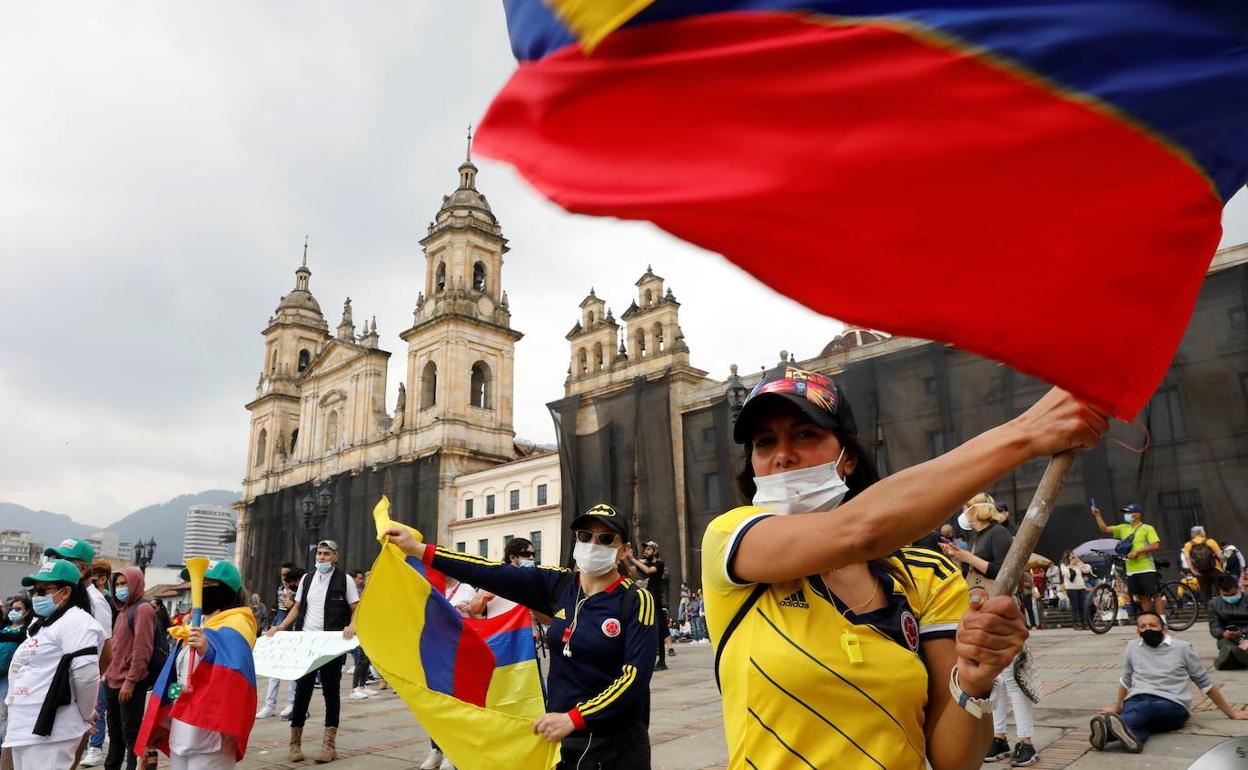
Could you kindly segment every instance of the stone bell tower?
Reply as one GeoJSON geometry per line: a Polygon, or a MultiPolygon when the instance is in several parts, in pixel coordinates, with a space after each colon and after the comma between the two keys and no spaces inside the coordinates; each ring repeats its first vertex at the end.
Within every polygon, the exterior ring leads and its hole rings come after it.
{"type": "Polygon", "coordinates": [[[514,344],[524,335],[511,328],[508,300],[501,277],[507,242],[485,196],[476,187],[477,167],[471,162],[471,133],[466,158],[460,166],[458,187],[445,198],[422,243],[426,259],[425,286],[418,296],[412,326],[400,335],[408,343],[407,398],[404,412],[405,454],[444,449],[442,474],[447,474],[450,455],[457,452],[492,463],[514,459],[513,398],[514,344]]]}

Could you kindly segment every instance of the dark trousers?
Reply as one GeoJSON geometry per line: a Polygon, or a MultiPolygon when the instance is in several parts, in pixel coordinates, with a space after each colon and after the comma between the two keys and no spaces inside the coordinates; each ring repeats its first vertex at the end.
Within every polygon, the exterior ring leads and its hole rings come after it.
{"type": "Polygon", "coordinates": [[[1087,612],[1088,594],[1087,590],[1071,589],[1066,592],[1070,603],[1072,619],[1072,624],[1077,627],[1087,625],[1087,612]]]}
{"type": "Polygon", "coordinates": [[[571,735],[561,741],[560,760],[554,770],[651,770],[651,752],[647,728],[641,724],[610,735],[589,733],[571,735]]]}
{"type": "Polygon", "coordinates": [[[352,652],[354,659],[353,689],[361,687],[365,685],[368,678],[370,662],[362,648],[357,648],[352,652]]]}
{"type": "Polygon", "coordinates": [[[1189,720],[1189,713],[1184,707],[1173,701],[1153,695],[1142,694],[1129,697],[1123,704],[1121,717],[1141,744],[1153,733],[1171,732],[1180,728],[1189,720]]]}
{"type": "Polygon", "coordinates": [[[121,703],[118,690],[108,686],[106,693],[106,716],[109,745],[104,766],[106,770],[119,770],[124,763],[126,770],[135,770],[137,763],[137,758],[134,752],[137,737],[143,718],[147,693],[136,688],[129,701],[121,703]]]}
{"type": "Polygon", "coordinates": [[[306,675],[296,681],[294,702],[291,723],[295,727],[303,727],[306,721],[309,707],[312,697],[316,680],[319,672],[325,708],[325,727],[339,727],[341,676],[346,657],[345,653],[306,675]]]}
{"type": "Polygon", "coordinates": [[[1235,670],[1248,668],[1248,651],[1239,648],[1238,643],[1224,638],[1217,639],[1218,653],[1215,663],[1215,668],[1219,670],[1235,670]]]}

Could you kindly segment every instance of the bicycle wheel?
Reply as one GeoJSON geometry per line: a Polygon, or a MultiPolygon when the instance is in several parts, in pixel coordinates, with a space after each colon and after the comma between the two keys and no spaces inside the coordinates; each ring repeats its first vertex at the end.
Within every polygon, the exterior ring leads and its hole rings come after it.
{"type": "Polygon", "coordinates": [[[1164,584],[1163,588],[1166,604],[1168,627],[1174,631],[1184,631],[1191,627],[1197,619],[1200,604],[1198,592],[1194,591],[1183,583],[1175,581],[1164,584]]]}
{"type": "Polygon", "coordinates": [[[1087,610],[1087,617],[1089,629],[1097,634],[1103,634],[1110,630],[1116,622],[1118,609],[1118,601],[1116,593],[1110,585],[1098,585],[1091,593],[1087,610]]]}

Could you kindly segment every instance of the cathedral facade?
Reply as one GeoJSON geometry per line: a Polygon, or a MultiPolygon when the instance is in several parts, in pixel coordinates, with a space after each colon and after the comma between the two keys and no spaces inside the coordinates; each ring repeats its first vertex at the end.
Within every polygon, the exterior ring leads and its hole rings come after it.
{"type": "Polygon", "coordinates": [[[417,293],[411,326],[398,335],[406,347],[407,364],[393,409],[386,403],[388,363],[392,353],[381,348],[375,319],[357,323],[349,297],[332,332],[313,291],[305,252],[291,291],[283,296],[264,329],[263,366],[253,400],[249,402],[250,432],[242,499],[235,505],[239,512],[236,555],[250,579],[265,587],[281,561],[305,562],[308,524],[320,515],[319,536],[338,539],[348,565],[366,567],[376,550],[370,510],[382,493],[391,496],[395,517],[419,527],[430,541],[449,541],[456,499],[454,484],[463,475],[522,459],[527,449],[517,446],[512,422],[514,345],[523,335],[513,328],[502,280],[507,242],[486,198],[476,187],[477,169],[469,156],[459,167],[459,186],[444,199],[422,242],[425,260],[424,286],[417,293]]]}

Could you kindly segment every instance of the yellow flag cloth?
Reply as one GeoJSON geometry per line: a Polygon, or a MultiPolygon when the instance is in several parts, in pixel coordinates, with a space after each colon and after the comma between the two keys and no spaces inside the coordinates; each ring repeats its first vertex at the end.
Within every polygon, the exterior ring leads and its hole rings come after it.
{"type": "Polygon", "coordinates": [[[547,0],[548,4],[578,37],[584,50],[590,51],[607,36],[656,1],[654,0],[547,0]]]}
{"type": "MultiPolygon", "coordinates": [[[[389,519],[389,500],[383,496],[373,512],[382,551],[376,561],[356,615],[356,633],[372,664],[400,696],[443,753],[461,770],[550,770],[558,760],[559,747],[532,733],[535,718],[483,706],[493,672],[493,659],[483,641],[470,630],[465,629],[457,613],[430,584],[424,563],[385,541],[383,531],[396,524],[389,519]]],[[[422,539],[416,530],[411,530],[418,540],[422,539]]]]}

